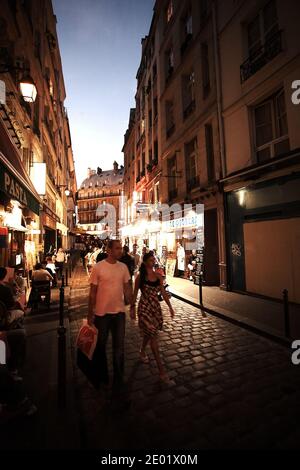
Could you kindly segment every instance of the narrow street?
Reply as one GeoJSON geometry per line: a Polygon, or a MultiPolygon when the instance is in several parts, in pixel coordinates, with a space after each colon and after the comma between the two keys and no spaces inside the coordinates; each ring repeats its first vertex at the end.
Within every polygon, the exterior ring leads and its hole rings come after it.
{"type": "MultiPolygon", "coordinates": [[[[162,354],[172,380],[171,385],[162,385],[158,383],[154,361],[148,366],[139,362],[139,335],[136,323],[128,320],[126,338],[126,375],[132,399],[131,409],[121,415],[110,411],[100,394],[92,388],[74,364],[74,383],[83,448],[93,449],[180,448],[192,449],[223,448],[287,448],[297,446],[300,438],[300,394],[299,390],[300,380],[299,370],[291,363],[289,350],[222,320],[201,314],[199,310],[173,298],[176,315],[175,321],[171,321],[165,308],[165,325],[160,337],[162,354]]],[[[74,359],[75,340],[82,321],[87,312],[88,284],[85,272],[78,265],[73,282],[69,308],[71,336],[74,359]]]]}
{"type": "Polygon", "coordinates": [[[2,467],[6,450],[10,464],[19,451],[26,451],[30,467],[40,451],[69,451],[68,465],[94,455],[98,464],[165,464],[165,452],[195,453],[203,465],[201,450],[300,449],[300,81],[299,0],[118,0],[0,0],[0,446],[2,467]],[[151,460],[158,448],[162,460],[151,460]],[[138,460],[139,453],[149,456],[150,461],[138,460]],[[131,279],[138,279],[132,296],[131,279]],[[91,326],[92,311],[99,315],[91,326]],[[104,353],[108,332],[107,362],[104,353]]]}

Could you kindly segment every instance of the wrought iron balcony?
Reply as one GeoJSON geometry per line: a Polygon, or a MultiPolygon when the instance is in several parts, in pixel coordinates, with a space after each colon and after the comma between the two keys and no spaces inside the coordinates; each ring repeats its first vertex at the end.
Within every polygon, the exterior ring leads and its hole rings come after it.
{"type": "Polygon", "coordinates": [[[247,80],[262,68],[269,62],[273,60],[282,50],[282,29],[273,35],[256,51],[255,55],[250,56],[240,67],[240,72],[241,84],[247,80]]]}

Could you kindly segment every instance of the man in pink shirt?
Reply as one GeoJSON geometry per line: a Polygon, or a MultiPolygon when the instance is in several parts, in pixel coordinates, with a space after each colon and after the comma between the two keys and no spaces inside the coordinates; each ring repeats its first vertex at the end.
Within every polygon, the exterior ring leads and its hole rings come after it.
{"type": "Polygon", "coordinates": [[[99,371],[102,383],[108,384],[109,380],[106,352],[106,348],[109,332],[112,334],[113,354],[113,369],[114,373],[113,382],[113,391],[117,392],[122,391],[123,386],[124,366],[125,313],[125,305],[124,296],[131,306],[130,314],[131,318],[135,318],[135,309],[133,304],[133,296],[131,279],[126,265],[118,261],[122,255],[122,247],[120,241],[116,240],[109,240],[107,249],[108,257],[104,260],[94,265],[89,279],[90,287],[88,321],[90,325],[94,324],[99,331],[96,352],[99,356],[99,371]]]}

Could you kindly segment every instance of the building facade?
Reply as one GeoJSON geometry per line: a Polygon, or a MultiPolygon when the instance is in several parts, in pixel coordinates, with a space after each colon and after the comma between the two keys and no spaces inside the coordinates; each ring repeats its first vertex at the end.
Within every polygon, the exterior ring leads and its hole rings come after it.
{"type": "Polygon", "coordinates": [[[83,230],[86,234],[97,236],[104,238],[109,237],[116,237],[118,234],[120,223],[122,223],[123,215],[122,209],[123,203],[122,199],[124,194],[124,166],[119,167],[118,163],[114,162],[113,169],[104,171],[99,166],[96,170],[88,169],[88,176],[82,183],[78,191],[77,203],[78,211],[78,227],[83,230]]]}
{"type": "MultiPolygon", "coordinates": [[[[205,204],[205,249],[206,283],[226,287],[226,274],[223,197],[217,183],[223,174],[219,133],[218,108],[218,96],[215,61],[216,54],[212,2],[184,1],[156,1],[150,33],[142,42],[142,57],[137,76],[137,85],[135,123],[135,156],[132,152],[133,126],[129,127],[123,150],[125,158],[125,182],[132,188],[130,202],[135,206],[140,203],[145,204],[191,204],[194,210],[197,204],[205,204]],[[132,161],[136,162],[134,176],[132,161]],[[134,190],[131,184],[135,177],[134,190]],[[132,193],[136,198],[132,202],[132,193]]],[[[148,245],[162,253],[166,246],[170,257],[176,255],[176,242],[180,241],[185,248],[187,241],[175,230],[164,233],[158,224],[154,225],[155,232],[148,231],[148,245]]],[[[192,227],[195,237],[197,227],[192,227]]]]}
{"type": "Polygon", "coordinates": [[[156,229],[156,240],[149,227],[139,229],[140,206],[147,212],[147,204],[155,202],[204,204],[205,216],[204,240],[205,244],[204,263],[205,281],[223,288],[281,299],[283,289],[288,289],[291,300],[299,302],[299,231],[299,130],[300,108],[292,99],[296,81],[300,79],[300,46],[295,18],[299,17],[299,2],[291,0],[284,2],[277,0],[225,1],[217,0],[189,1],[156,1],[149,35],[142,41],[142,58],[137,77],[136,112],[125,136],[124,152],[125,160],[125,196],[129,195],[128,226],[127,232],[135,242],[142,236],[141,243],[160,249],[165,245],[170,253],[175,250],[176,233],[164,234],[159,224],[156,229]],[[157,165],[151,164],[155,139],[157,135],[157,165]],[[156,130],[153,109],[157,94],[156,130]]]}
{"type": "Polygon", "coordinates": [[[222,82],[222,110],[226,150],[226,176],[221,182],[225,192],[228,266],[228,282],[231,289],[282,299],[282,289],[288,289],[290,301],[299,302],[300,244],[300,179],[300,106],[292,102],[293,82],[300,79],[300,45],[297,19],[300,15],[300,3],[295,0],[253,1],[219,2],[218,21],[222,82]]]}
{"type": "MultiPolygon", "coordinates": [[[[70,248],[71,241],[69,233],[71,227],[68,212],[73,204],[66,195],[65,190],[69,189],[75,202],[76,180],[68,119],[64,103],[66,95],[56,28],[56,21],[50,0],[43,0],[39,2],[15,0],[17,1],[5,1],[1,2],[0,21],[0,79],[5,88],[5,100],[1,103],[0,132],[1,165],[10,178],[25,192],[29,192],[26,198],[20,198],[21,190],[12,190],[12,185],[2,188],[1,195],[2,209],[1,228],[3,235],[1,254],[1,265],[14,265],[24,264],[29,269],[50,250],[60,247],[70,248]],[[36,96],[30,102],[21,94],[19,85],[29,76],[34,86],[36,96]],[[15,219],[10,215],[6,217],[6,213],[15,214],[15,219]]],[[[76,211],[72,207],[72,214],[76,211]]]]}

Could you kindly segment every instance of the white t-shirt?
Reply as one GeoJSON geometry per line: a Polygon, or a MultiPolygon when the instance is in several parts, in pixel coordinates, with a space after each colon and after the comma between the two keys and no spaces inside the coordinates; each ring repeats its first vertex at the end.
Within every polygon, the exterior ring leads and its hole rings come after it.
{"type": "Polygon", "coordinates": [[[113,264],[106,261],[108,260],[104,260],[93,266],[89,280],[90,284],[96,285],[98,286],[96,298],[95,313],[96,316],[103,316],[106,314],[115,314],[121,312],[125,312],[124,293],[124,284],[127,284],[131,279],[126,265],[118,261],[113,264]]]}
{"type": "Polygon", "coordinates": [[[47,263],[46,268],[50,269],[54,275],[56,272],[56,267],[54,263],[47,263]]]}

